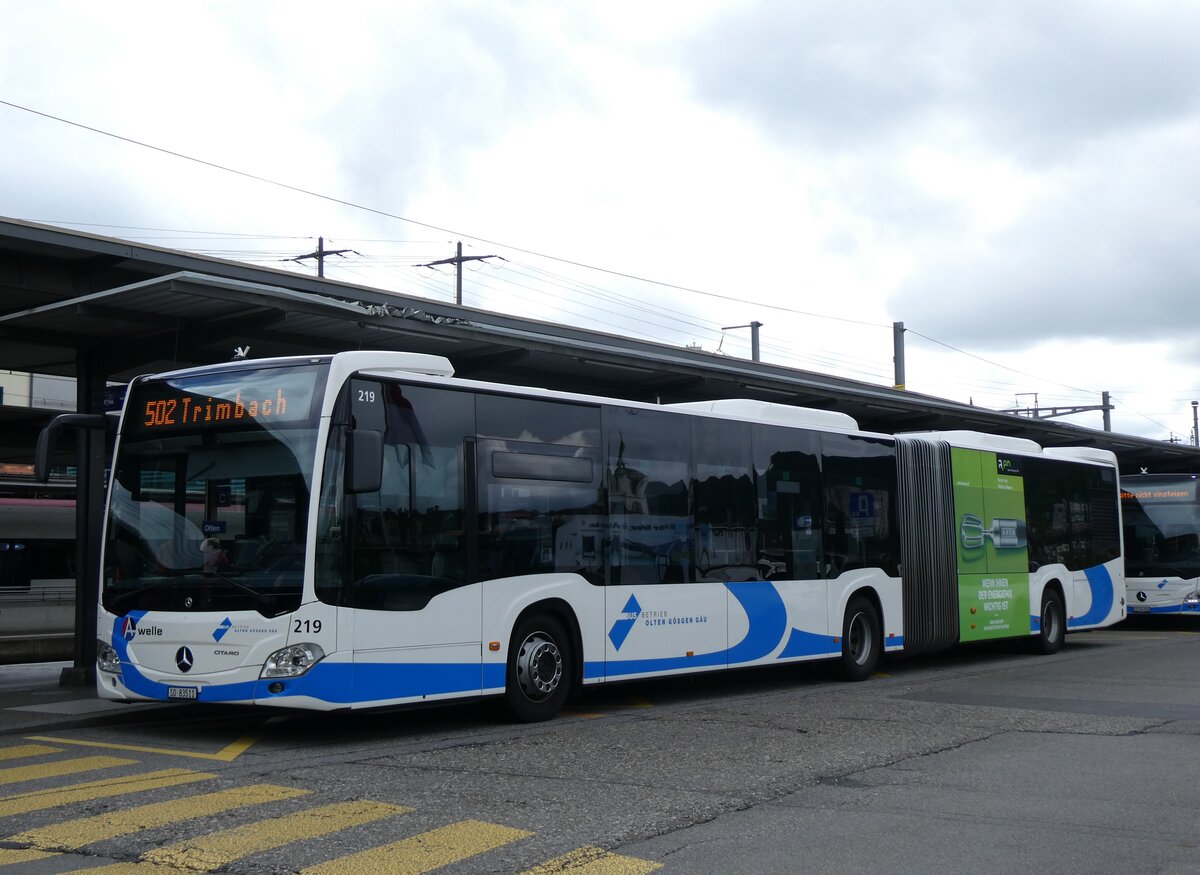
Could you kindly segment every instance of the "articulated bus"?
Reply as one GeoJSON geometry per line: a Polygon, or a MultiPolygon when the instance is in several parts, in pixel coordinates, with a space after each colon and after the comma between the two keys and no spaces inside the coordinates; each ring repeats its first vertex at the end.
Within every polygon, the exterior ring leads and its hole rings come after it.
{"type": "Polygon", "coordinates": [[[868,678],[882,655],[928,652],[967,642],[1026,637],[1036,650],[1055,652],[1068,632],[1107,626],[1125,617],[1116,463],[1110,453],[1092,449],[1043,449],[1031,441],[963,432],[892,436],[862,432],[848,415],[748,400],[655,405],[457,379],[447,359],[419,354],[357,351],[325,356],[228,363],[138,379],[128,388],[109,489],[98,616],[97,687],[103,698],[234,703],[327,710],[408,705],[474,697],[498,697],[518,721],[550,719],[573,692],[608,682],[813,660],[833,660],[852,681],[868,678]]]}
{"type": "Polygon", "coordinates": [[[1121,489],[1128,610],[1134,614],[1200,615],[1200,502],[1197,489],[1198,480],[1195,474],[1145,474],[1121,477],[1121,489]]]}

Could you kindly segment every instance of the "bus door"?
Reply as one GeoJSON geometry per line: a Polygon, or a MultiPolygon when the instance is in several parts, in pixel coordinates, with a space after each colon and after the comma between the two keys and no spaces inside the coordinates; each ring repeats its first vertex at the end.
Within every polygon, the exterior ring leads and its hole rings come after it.
{"type": "MultiPolygon", "coordinates": [[[[718,512],[715,505],[728,502],[748,475],[749,464],[737,470],[715,463],[705,468],[706,453],[696,467],[696,498],[703,501],[710,478],[712,508],[693,506],[692,430],[700,427],[687,418],[667,412],[608,409],[606,426],[608,458],[608,584],[605,595],[605,672],[608,679],[663,673],[727,667],[730,643],[727,622],[730,594],[726,581],[745,579],[742,573],[715,562],[710,527],[730,528],[745,522],[718,512]],[[731,484],[731,490],[723,490],[716,484],[731,484]]],[[[696,435],[697,447],[703,447],[702,435],[696,435]]]]}
{"type": "Polygon", "coordinates": [[[379,491],[351,496],[349,583],[338,623],[352,624],[354,699],[363,703],[425,700],[482,692],[481,608],[479,587],[468,582],[464,528],[464,437],[470,411],[470,395],[380,381],[351,381],[355,428],[372,427],[384,434],[382,484],[379,491]]]}

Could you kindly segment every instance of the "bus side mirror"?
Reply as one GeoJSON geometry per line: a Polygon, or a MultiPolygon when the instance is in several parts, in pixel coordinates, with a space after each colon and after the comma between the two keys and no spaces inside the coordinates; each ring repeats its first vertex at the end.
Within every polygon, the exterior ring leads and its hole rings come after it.
{"type": "Polygon", "coordinates": [[[351,428],[347,436],[344,489],[347,494],[355,494],[375,492],[381,488],[383,467],[383,434],[377,430],[351,428]]]}
{"type": "Polygon", "coordinates": [[[58,434],[67,428],[102,430],[107,432],[110,436],[116,433],[120,414],[91,414],[67,413],[58,415],[39,433],[35,449],[35,479],[43,483],[48,482],[50,469],[58,434]]]}

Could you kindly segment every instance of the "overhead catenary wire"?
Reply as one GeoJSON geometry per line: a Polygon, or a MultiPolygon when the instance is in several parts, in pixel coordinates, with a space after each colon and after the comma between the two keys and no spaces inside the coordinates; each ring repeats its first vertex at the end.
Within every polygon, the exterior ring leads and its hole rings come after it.
{"type": "MultiPolygon", "coordinates": [[[[743,296],[733,296],[654,279],[558,256],[457,231],[277,180],[189,155],[9,101],[0,99],[1,105],[199,165],[328,202],[439,232],[488,244],[543,259],[638,282],[735,303],[743,307],[749,306],[809,317],[865,326],[892,328],[879,323],[805,311],[766,302],[749,301],[743,296]]],[[[1074,391],[1088,394],[1089,390],[1058,383],[1002,365],[909,329],[914,335],[952,351],[1029,378],[1055,384],[1074,391]]],[[[180,233],[170,229],[147,229],[162,233],[180,233]]],[[[267,235],[276,239],[304,239],[284,236],[267,235]]]]}

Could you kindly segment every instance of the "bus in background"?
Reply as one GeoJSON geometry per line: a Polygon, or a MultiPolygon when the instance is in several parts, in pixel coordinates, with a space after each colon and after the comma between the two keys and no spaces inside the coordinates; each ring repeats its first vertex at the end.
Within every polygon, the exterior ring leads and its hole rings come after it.
{"type": "Polygon", "coordinates": [[[1103,450],[1042,449],[1031,441],[962,432],[893,436],[863,432],[844,414],[745,400],[656,405],[456,379],[447,359],[419,354],[361,351],[314,357],[228,363],[138,379],[128,388],[108,494],[98,620],[97,687],[102,698],[238,703],[324,710],[394,706],[495,695],[519,721],[550,719],[573,691],[608,682],[813,660],[834,660],[852,681],[868,678],[882,655],[930,652],[964,642],[1026,637],[1040,652],[1056,652],[1066,632],[1107,626],[1125,617],[1115,457],[1103,450]]]}
{"type": "Polygon", "coordinates": [[[1130,612],[1136,614],[1200,615],[1200,505],[1198,501],[1197,476],[1193,474],[1141,474],[1121,477],[1121,483],[1127,598],[1130,612]]]}
{"type": "Polygon", "coordinates": [[[69,659],[73,651],[75,620],[75,482],[38,483],[34,480],[11,477],[0,480],[0,663],[69,659]]]}

